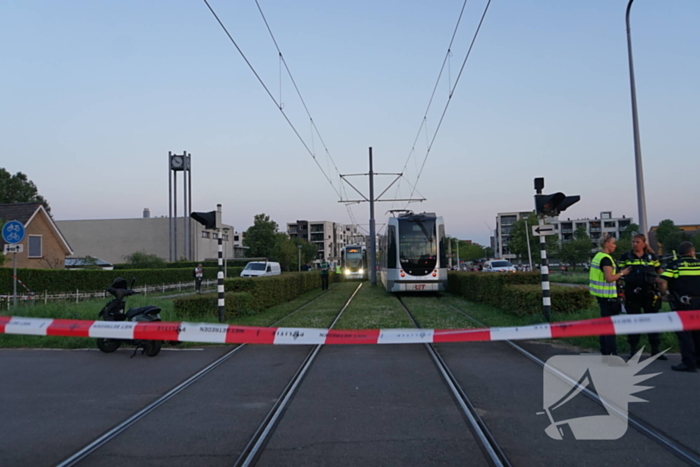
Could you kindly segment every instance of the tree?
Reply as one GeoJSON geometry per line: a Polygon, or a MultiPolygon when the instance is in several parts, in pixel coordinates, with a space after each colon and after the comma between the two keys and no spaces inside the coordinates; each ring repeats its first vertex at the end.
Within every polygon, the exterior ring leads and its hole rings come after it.
{"type": "MultiPolygon", "coordinates": [[[[668,236],[674,233],[677,233],[681,231],[678,227],[676,227],[673,221],[669,219],[665,219],[667,220],[662,220],[656,230],[656,235],[658,243],[664,245],[668,236]]],[[[665,250],[670,251],[665,248],[665,250]]]]}
{"type": "Polygon", "coordinates": [[[586,231],[585,227],[579,227],[574,234],[574,240],[563,242],[557,254],[557,256],[561,262],[570,264],[574,270],[579,263],[586,263],[590,259],[591,251],[591,240],[586,231]]]}
{"type": "Polygon", "coordinates": [[[678,231],[672,232],[666,236],[665,240],[663,244],[663,250],[665,254],[669,254],[672,252],[677,250],[681,242],[693,240],[692,236],[688,233],[679,229],[678,231]]]}
{"type": "Polygon", "coordinates": [[[692,241],[696,251],[700,252],[700,233],[696,233],[692,238],[692,241]]]}
{"type": "Polygon", "coordinates": [[[144,250],[139,252],[135,252],[130,255],[124,256],[125,263],[134,269],[157,269],[166,268],[167,264],[165,260],[154,254],[147,254],[144,250]]]}
{"type": "Polygon", "coordinates": [[[35,184],[22,172],[12,175],[3,168],[0,168],[0,203],[13,203],[36,202],[41,203],[50,215],[50,208],[49,204],[43,197],[38,194],[38,190],[35,184]]]}
{"type": "MultiPolygon", "coordinates": [[[[539,237],[532,234],[532,227],[538,224],[538,218],[533,212],[529,217],[520,219],[513,224],[510,232],[511,238],[509,244],[510,252],[518,256],[521,261],[529,261],[528,244],[528,237],[530,245],[530,252],[535,264],[540,256],[540,241],[539,237]]],[[[558,248],[558,235],[551,235],[546,237],[546,249],[549,257],[556,256],[558,248]]]]}
{"type": "Polygon", "coordinates": [[[467,261],[472,261],[487,257],[486,256],[485,248],[482,245],[475,243],[468,244],[468,243],[459,241],[459,256],[460,260],[467,261]]]}
{"type": "Polygon", "coordinates": [[[624,230],[621,234],[620,237],[622,239],[631,239],[633,235],[639,233],[639,231],[640,227],[636,224],[634,223],[630,223],[624,230]]]}
{"type": "Polygon", "coordinates": [[[269,216],[263,213],[254,216],[254,224],[246,230],[243,242],[244,246],[249,247],[248,254],[249,257],[271,257],[274,249],[277,237],[278,224],[271,220],[269,216]]]}

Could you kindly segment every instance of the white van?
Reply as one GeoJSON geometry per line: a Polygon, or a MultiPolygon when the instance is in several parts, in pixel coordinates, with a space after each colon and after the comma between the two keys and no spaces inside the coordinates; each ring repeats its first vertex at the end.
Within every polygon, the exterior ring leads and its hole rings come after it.
{"type": "Polygon", "coordinates": [[[515,267],[509,261],[501,259],[493,260],[486,261],[483,267],[483,272],[516,272],[515,267]]]}
{"type": "Polygon", "coordinates": [[[247,264],[241,273],[239,277],[250,277],[273,276],[281,274],[281,269],[280,264],[276,262],[254,261],[247,264]]]}

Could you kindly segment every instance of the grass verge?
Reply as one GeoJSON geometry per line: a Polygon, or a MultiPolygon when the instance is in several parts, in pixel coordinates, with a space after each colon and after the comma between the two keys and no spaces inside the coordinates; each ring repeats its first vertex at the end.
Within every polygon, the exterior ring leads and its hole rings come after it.
{"type": "Polygon", "coordinates": [[[362,287],[349,306],[339,320],[335,327],[337,329],[366,329],[389,328],[412,328],[413,325],[407,315],[394,295],[387,292],[380,286],[372,287],[368,282],[364,282],[362,287]]]}

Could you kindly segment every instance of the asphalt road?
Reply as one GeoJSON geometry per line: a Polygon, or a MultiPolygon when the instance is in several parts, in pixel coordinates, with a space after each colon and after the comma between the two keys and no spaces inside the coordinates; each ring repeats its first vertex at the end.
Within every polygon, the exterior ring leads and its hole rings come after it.
{"type": "MultiPolygon", "coordinates": [[[[378,345],[370,346],[328,346],[322,349],[257,464],[265,466],[300,465],[484,465],[483,457],[463,417],[422,345],[378,345]]],[[[200,349],[166,350],[153,359],[139,354],[132,359],[129,348],[108,355],[95,350],[0,350],[0,466],[49,466],[57,464],[233,348],[226,345],[200,349]]],[[[232,465],[251,436],[309,350],[307,346],[248,346],[83,461],[80,465],[121,466],[232,465]]],[[[439,350],[514,465],[521,466],[554,465],[681,465],[679,460],[631,428],[619,441],[555,441],[543,432],[549,421],[542,414],[542,369],[502,343],[440,344],[439,350]]],[[[669,368],[679,358],[674,354],[668,362],[654,362],[645,372],[663,372],[645,384],[654,388],[637,395],[651,402],[630,404],[633,413],[697,450],[700,446],[700,410],[695,402],[700,386],[700,374],[674,373],[669,368]]],[[[526,347],[544,359],[567,350],[535,342],[526,347]]],[[[573,408],[580,411],[596,411],[592,403],[580,399],[573,408]]]]}

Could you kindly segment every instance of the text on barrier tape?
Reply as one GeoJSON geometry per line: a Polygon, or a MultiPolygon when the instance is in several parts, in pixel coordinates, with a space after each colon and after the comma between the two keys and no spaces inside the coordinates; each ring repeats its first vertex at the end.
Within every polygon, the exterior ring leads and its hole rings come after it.
{"type": "Polygon", "coordinates": [[[604,335],[618,335],[700,330],[700,310],[651,314],[623,315],[585,320],[541,324],[517,327],[472,328],[460,329],[397,329],[333,330],[313,328],[259,327],[206,323],[174,322],[118,322],[0,316],[0,333],[31,335],[50,335],[80,337],[126,339],[143,339],[206,343],[301,345],[316,344],[397,344],[542,339],[604,335]]]}

